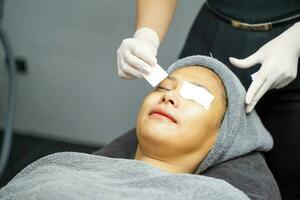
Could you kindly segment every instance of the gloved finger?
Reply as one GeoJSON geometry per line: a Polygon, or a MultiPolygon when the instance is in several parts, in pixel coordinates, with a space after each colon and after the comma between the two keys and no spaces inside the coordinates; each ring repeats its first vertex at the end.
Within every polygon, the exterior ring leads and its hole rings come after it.
{"type": "Polygon", "coordinates": [[[124,61],[129,65],[133,67],[138,70],[142,71],[143,73],[148,74],[151,72],[152,68],[146,63],[142,60],[137,57],[129,52],[128,50],[126,53],[125,51],[124,57],[124,61]]]}
{"type": "Polygon", "coordinates": [[[252,101],[248,106],[247,104],[246,111],[248,113],[250,113],[253,109],[257,103],[267,91],[268,91],[272,84],[272,81],[268,80],[263,83],[265,84],[263,84],[255,95],[252,101]]]}
{"type": "Polygon", "coordinates": [[[141,72],[137,70],[133,67],[124,62],[123,65],[125,67],[121,68],[121,70],[126,76],[127,77],[131,77],[128,79],[137,78],[142,79],[143,77],[142,73],[141,72]]]}
{"type": "Polygon", "coordinates": [[[125,73],[122,69],[119,69],[118,72],[119,77],[123,79],[134,79],[135,77],[125,73]]]}
{"type": "Polygon", "coordinates": [[[120,68],[118,68],[118,75],[120,78],[127,79],[134,79],[135,77],[126,73],[120,68]]]}
{"type": "Polygon", "coordinates": [[[118,76],[125,79],[130,79],[130,77],[129,77],[123,72],[122,67],[121,55],[120,54],[118,49],[117,54],[117,60],[118,72],[118,76]]]}
{"type": "Polygon", "coordinates": [[[252,101],[254,97],[259,90],[262,86],[266,80],[265,73],[262,71],[258,71],[256,76],[255,78],[248,89],[246,96],[245,102],[247,103],[245,104],[250,104],[252,101]]]}
{"type": "Polygon", "coordinates": [[[229,57],[229,62],[230,60],[231,64],[239,68],[249,68],[256,64],[260,63],[260,57],[258,51],[248,57],[243,59],[233,58],[235,57],[229,57]]]}
{"type": "Polygon", "coordinates": [[[146,63],[150,65],[151,66],[153,66],[157,64],[157,60],[155,56],[156,56],[155,53],[150,50],[149,50],[139,47],[134,46],[130,48],[130,52],[134,55],[142,60],[146,63]]]}
{"type": "Polygon", "coordinates": [[[128,68],[129,66],[125,63],[120,54],[119,53],[117,57],[118,71],[118,76],[124,79],[133,79],[136,77],[134,76],[129,74],[125,72],[124,72],[123,68],[128,68]]]}

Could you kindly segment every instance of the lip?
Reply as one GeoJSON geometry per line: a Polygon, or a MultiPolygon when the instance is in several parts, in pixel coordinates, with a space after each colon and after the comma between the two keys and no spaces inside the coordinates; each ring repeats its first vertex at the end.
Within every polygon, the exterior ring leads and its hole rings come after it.
{"type": "Polygon", "coordinates": [[[158,116],[157,117],[161,116],[168,119],[170,121],[174,123],[177,123],[177,121],[173,115],[166,111],[160,108],[155,108],[149,113],[149,117],[150,116],[154,114],[158,116]]]}

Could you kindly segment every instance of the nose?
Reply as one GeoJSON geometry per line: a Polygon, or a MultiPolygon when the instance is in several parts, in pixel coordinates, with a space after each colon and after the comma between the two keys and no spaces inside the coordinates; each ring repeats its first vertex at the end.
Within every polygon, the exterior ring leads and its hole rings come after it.
{"type": "Polygon", "coordinates": [[[175,91],[167,91],[169,92],[165,92],[163,96],[161,98],[160,103],[163,103],[170,104],[175,107],[177,107],[179,102],[178,96],[175,93],[175,91]]]}

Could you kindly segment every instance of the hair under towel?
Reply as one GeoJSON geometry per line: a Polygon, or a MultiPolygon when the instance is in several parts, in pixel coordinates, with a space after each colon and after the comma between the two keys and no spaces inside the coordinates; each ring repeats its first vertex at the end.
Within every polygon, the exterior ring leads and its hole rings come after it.
{"type": "Polygon", "coordinates": [[[239,80],[228,67],[216,59],[211,57],[197,55],[184,58],[177,61],[168,68],[168,74],[179,68],[189,66],[201,66],[212,70],[222,79],[227,95],[227,108],[217,136],[216,142],[206,157],[201,163],[195,172],[196,173],[200,173],[206,169],[230,159],[244,155],[253,151],[269,151],[273,145],[273,140],[271,135],[263,125],[255,110],[248,114],[245,111],[245,99],[246,93],[245,89],[239,80]]]}

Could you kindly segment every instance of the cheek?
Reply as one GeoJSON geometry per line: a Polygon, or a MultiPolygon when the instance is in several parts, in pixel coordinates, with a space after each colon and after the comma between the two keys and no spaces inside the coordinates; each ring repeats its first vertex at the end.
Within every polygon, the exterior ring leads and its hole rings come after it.
{"type": "Polygon", "coordinates": [[[208,113],[205,109],[198,105],[197,106],[193,105],[186,105],[185,108],[182,109],[182,117],[184,118],[184,122],[190,124],[195,124],[193,123],[198,122],[207,119],[208,115],[208,113]]]}
{"type": "Polygon", "coordinates": [[[210,131],[208,118],[210,117],[208,112],[203,108],[200,106],[190,105],[192,106],[184,106],[181,111],[181,116],[182,122],[176,136],[178,147],[181,151],[188,152],[194,152],[198,150],[203,147],[208,139],[210,138],[209,133],[210,131]]]}
{"type": "Polygon", "coordinates": [[[183,109],[182,116],[182,120],[183,118],[181,129],[182,127],[182,131],[186,137],[186,138],[192,140],[196,137],[198,137],[202,135],[204,135],[209,131],[210,121],[209,122],[210,117],[209,113],[205,109],[200,106],[190,106],[188,107],[183,109]]]}
{"type": "Polygon", "coordinates": [[[140,110],[147,112],[149,112],[154,105],[158,102],[160,98],[159,95],[158,95],[154,93],[151,93],[149,94],[145,97],[140,110]]]}
{"type": "Polygon", "coordinates": [[[148,117],[149,112],[150,112],[152,107],[156,104],[157,101],[158,103],[159,97],[160,96],[153,94],[148,94],[144,99],[144,100],[140,108],[140,110],[138,114],[137,121],[137,126],[141,125],[142,121],[147,117],[148,117]]]}

